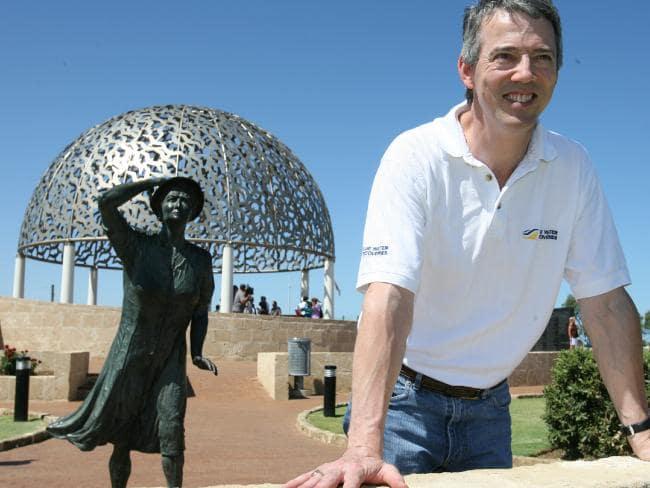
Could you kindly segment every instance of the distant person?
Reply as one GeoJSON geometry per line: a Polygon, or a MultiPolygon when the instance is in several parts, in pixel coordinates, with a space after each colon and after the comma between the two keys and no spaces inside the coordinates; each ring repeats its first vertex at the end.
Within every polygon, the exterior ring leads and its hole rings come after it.
{"type": "Polygon", "coordinates": [[[269,315],[269,305],[265,296],[261,296],[260,301],[258,305],[258,314],[263,315],[269,315]]]}
{"type": "Polygon", "coordinates": [[[240,284],[239,289],[236,290],[233,301],[232,310],[233,313],[243,313],[246,300],[246,292],[247,284],[240,284]]]}
{"type": "Polygon", "coordinates": [[[296,315],[307,318],[311,318],[312,314],[311,302],[307,296],[303,296],[301,301],[298,306],[296,310],[296,315]]]}
{"type": "Polygon", "coordinates": [[[322,317],[322,308],[320,303],[318,299],[314,297],[311,300],[311,307],[312,311],[311,318],[316,319],[321,319],[322,317]]]}
{"type": "Polygon", "coordinates": [[[569,339],[569,349],[573,349],[579,346],[582,341],[579,341],[579,336],[578,329],[575,316],[570,316],[568,323],[567,332],[569,339]]]}
{"type": "Polygon", "coordinates": [[[247,285],[245,290],[243,308],[243,312],[249,314],[256,314],[257,311],[254,305],[254,289],[248,285],[247,285]]]}
{"type": "Polygon", "coordinates": [[[280,316],[282,313],[282,311],[280,307],[278,306],[277,301],[273,300],[270,315],[275,316],[280,316]]]}

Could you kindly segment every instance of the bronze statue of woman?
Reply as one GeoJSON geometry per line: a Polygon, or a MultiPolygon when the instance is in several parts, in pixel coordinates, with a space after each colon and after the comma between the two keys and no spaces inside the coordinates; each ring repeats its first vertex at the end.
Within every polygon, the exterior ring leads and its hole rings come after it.
{"type": "Polygon", "coordinates": [[[187,391],[186,378],[186,328],[191,321],[190,344],[192,363],[198,367],[217,374],[217,368],[210,360],[202,356],[202,348],[207,330],[209,306],[214,288],[211,257],[209,252],[186,241],[184,236],[186,224],[200,214],[204,199],[200,186],[188,177],[156,178],[119,185],[101,194],[98,203],[107,236],[122,262],[124,295],[121,318],[117,333],[96,383],[79,409],[49,426],[48,430],[53,436],[66,439],[85,451],[107,443],[115,445],[109,464],[112,487],[125,487],[131,471],[130,450],[161,454],[163,470],[168,486],[181,486],[184,460],[184,421],[187,391]],[[154,191],[150,199],[151,208],[162,223],[162,230],[156,235],[148,235],[131,228],[118,210],[119,206],[144,191],[154,191]]]}

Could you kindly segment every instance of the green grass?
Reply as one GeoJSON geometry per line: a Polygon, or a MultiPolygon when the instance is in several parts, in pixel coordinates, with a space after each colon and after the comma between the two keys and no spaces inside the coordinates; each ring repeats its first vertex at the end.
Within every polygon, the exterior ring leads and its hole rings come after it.
{"type": "Polygon", "coordinates": [[[311,424],[320,429],[332,432],[338,434],[343,434],[342,423],[346,408],[345,406],[340,406],[335,408],[335,417],[324,417],[322,409],[308,415],[307,419],[311,424]]]}
{"type": "Polygon", "coordinates": [[[46,426],[46,422],[45,422],[39,418],[31,418],[25,422],[14,422],[13,418],[13,414],[0,415],[0,441],[27,434],[30,434],[42,429],[46,426]]]}
{"type": "Polygon", "coordinates": [[[546,450],[551,448],[547,435],[547,428],[542,418],[545,406],[545,399],[541,398],[523,398],[513,399],[511,404],[510,411],[512,419],[512,447],[513,455],[526,456],[532,456],[546,450]]]}
{"type": "MultiPolygon", "coordinates": [[[[543,398],[522,398],[520,399],[513,399],[510,409],[512,420],[512,447],[513,455],[524,456],[531,456],[551,448],[547,438],[547,431],[546,426],[541,417],[544,412],[545,402],[543,398]]],[[[334,417],[324,417],[322,410],[311,414],[306,418],[311,424],[318,428],[339,434],[343,434],[342,423],[345,407],[337,407],[334,417]]]]}

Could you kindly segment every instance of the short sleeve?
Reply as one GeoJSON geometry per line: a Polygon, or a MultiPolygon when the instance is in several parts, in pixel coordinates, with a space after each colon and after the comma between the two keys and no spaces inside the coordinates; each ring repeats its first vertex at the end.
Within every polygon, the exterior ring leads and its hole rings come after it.
{"type": "Polygon", "coordinates": [[[585,160],[579,187],[581,193],[578,197],[579,205],[565,268],[565,278],[570,285],[575,298],[584,298],[603,294],[616,288],[630,284],[630,278],[613,219],[610,210],[594,169],[585,153],[585,160]]]}
{"type": "Polygon", "coordinates": [[[405,288],[415,293],[419,287],[422,258],[422,244],[427,222],[427,191],[421,162],[416,157],[408,142],[402,135],[393,142],[383,157],[373,183],[368,205],[357,285],[359,291],[364,292],[371,282],[385,282],[405,288]]]}

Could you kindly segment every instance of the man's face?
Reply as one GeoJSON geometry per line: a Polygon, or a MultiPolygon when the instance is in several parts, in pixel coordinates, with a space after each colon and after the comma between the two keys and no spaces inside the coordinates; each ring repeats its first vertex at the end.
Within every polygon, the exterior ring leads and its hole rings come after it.
{"type": "Polygon", "coordinates": [[[469,66],[461,60],[459,64],[459,71],[464,84],[474,92],[474,109],[479,111],[486,123],[496,128],[523,129],[532,129],[537,122],[538,118],[550,101],[557,79],[557,55],[553,28],[551,23],[543,18],[535,19],[523,14],[516,13],[512,14],[502,10],[496,10],[493,16],[487,19],[483,24],[480,31],[481,48],[478,61],[475,66],[469,66]]]}
{"type": "Polygon", "coordinates": [[[164,197],[161,205],[162,221],[182,221],[186,222],[188,221],[193,209],[193,203],[189,194],[180,190],[171,190],[164,197]]]}

